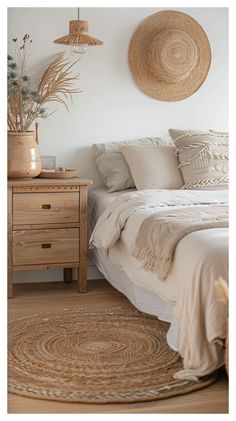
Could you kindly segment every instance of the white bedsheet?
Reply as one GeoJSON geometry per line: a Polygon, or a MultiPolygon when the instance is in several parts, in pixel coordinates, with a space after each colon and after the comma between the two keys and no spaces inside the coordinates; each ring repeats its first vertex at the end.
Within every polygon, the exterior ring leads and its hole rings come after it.
{"type": "MultiPolygon", "coordinates": [[[[89,250],[89,255],[95,263],[100,271],[113,287],[125,295],[136,308],[148,314],[158,316],[159,319],[170,323],[166,338],[169,346],[174,350],[178,352],[178,340],[179,324],[173,315],[173,305],[160,297],[155,291],[153,283],[148,282],[148,277],[146,271],[137,283],[137,279],[133,274],[132,279],[128,277],[127,273],[120,267],[114,264],[101,250],[96,248],[96,249],[89,250]]],[[[113,200],[124,193],[124,191],[120,191],[109,193],[106,188],[101,188],[99,189],[95,189],[89,192],[89,234],[91,235],[95,225],[100,216],[113,200]]],[[[129,191],[136,191],[136,189],[129,189],[129,191]]]]}
{"type": "MultiPolygon", "coordinates": [[[[179,243],[176,248],[171,269],[166,280],[162,281],[158,279],[157,275],[151,272],[146,272],[142,267],[142,263],[130,255],[130,250],[137,234],[133,227],[139,227],[146,215],[135,211],[129,218],[119,240],[114,246],[109,249],[109,257],[111,261],[123,269],[133,283],[160,297],[165,301],[173,305],[175,319],[179,321],[181,328],[181,335],[179,335],[177,348],[184,359],[184,370],[178,374],[180,378],[195,378],[210,373],[221,365],[223,353],[216,340],[220,337],[224,337],[226,329],[225,323],[226,319],[224,314],[218,314],[224,311],[223,307],[219,306],[212,297],[212,291],[213,281],[221,277],[227,280],[228,276],[227,270],[228,232],[227,228],[214,228],[194,232],[185,236],[179,243]],[[217,327],[213,329],[214,321],[206,323],[207,319],[205,316],[208,311],[208,305],[216,307],[209,309],[211,316],[215,314],[217,322],[217,327]]],[[[110,196],[106,205],[115,198],[110,196]]]]}

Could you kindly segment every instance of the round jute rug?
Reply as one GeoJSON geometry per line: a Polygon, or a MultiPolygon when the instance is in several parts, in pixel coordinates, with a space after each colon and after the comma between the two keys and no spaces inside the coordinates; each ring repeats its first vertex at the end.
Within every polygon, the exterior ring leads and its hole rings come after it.
{"type": "Polygon", "coordinates": [[[182,368],[182,361],[178,353],[168,347],[165,337],[169,325],[152,316],[147,315],[138,311],[118,308],[95,310],[72,308],[64,308],[59,311],[53,311],[43,314],[39,313],[9,322],[9,391],[22,395],[36,398],[70,402],[102,403],[143,401],[160,399],[187,393],[204,387],[215,381],[216,375],[207,376],[198,382],[174,380],[173,374],[182,368]]]}

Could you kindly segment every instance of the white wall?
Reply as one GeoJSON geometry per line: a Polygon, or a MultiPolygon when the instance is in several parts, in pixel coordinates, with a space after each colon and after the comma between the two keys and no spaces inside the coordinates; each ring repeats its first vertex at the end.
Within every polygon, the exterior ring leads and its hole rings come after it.
{"type": "MultiPolygon", "coordinates": [[[[228,130],[228,8],[174,8],[190,15],[200,23],[206,32],[210,42],[212,51],[212,64],[206,80],[197,92],[185,100],[174,102],[161,102],[146,95],[134,84],[128,65],[127,55],[130,38],[141,21],[146,17],[163,9],[157,8],[81,8],[79,18],[89,20],[90,34],[104,41],[104,45],[100,47],[92,47],[89,55],[78,63],[77,69],[80,74],[80,81],[76,84],[83,92],[77,95],[69,106],[69,113],[60,105],[51,105],[50,110],[57,109],[56,113],[40,123],[40,146],[41,154],[56,155],[58,165],[78,169],[80,176],[93,179],[95,188],[101,185],[101,180],[97,172],[90,147],[91,143],[103,142],[145,136],[166,135],[169,127],[205,129],[212,128],[222,130],[228,130]]],[[[9,53],[13,53],[11,39],[15,37],[20,38],[27,32],[33,37],[32,54],[29,65],[29,71],[36,80],[56,52],[62,51],[63,47],[53,44],[53,40],[67,33],[69,20],[77,18],[77,8],[8,8],[9,53]]],[[[16,280],[32,279],[32,272],[16,274],[16,280]]],[[[48,271],[51,280],[61,278],[61,271],[48,271]]],[[[40,272],[39,278],[47,276],[40,272]]]]}

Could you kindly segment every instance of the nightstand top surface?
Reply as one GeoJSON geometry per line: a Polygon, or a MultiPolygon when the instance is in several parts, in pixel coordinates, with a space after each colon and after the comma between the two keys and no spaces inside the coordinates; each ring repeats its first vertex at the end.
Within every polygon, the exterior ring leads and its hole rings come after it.
{"type": "Polygon", "coordinates": [[[79,185],[83,186],[84,185],[90,185],[94,183],[92,182],[94,181],[77,177],[76,177],[65,179],[53,179],[37,178],[38,177],[31,179],[21,178],[23,179],[8,179],[8,185],[9,187],[26,186],[44,186],[53,185],[58,186],[79,185]]]}

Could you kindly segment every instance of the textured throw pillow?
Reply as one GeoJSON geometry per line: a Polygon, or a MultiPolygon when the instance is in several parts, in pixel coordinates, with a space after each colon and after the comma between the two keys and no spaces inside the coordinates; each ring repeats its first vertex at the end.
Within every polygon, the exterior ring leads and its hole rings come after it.
{"type": "Polygon", "coordinates": [[[201,132],[190,130],[182,130],[170,129],[169,132],[177,148],[177,154],[179,162],[179,167],[183,175],[185,184],[184,184],[183,188],[188,189],[208,190],[213,189],[224,189],[228,187],[228,168],[229,164],[228,143],[228,135],[227,133],[211,131],[207,132],[201,132]]]}
{"type": "Polygon", "coordinates": [[[121,150],[129,166],[135,185],[138,190],[159,188],[162,189],[178,189],[184,184],[181,172],[178,168],[178,163],[176,155],[176,146],[166,146],[150,145],[144,146],[136,145],[122,146],[121,150]]]}
{"type": "Polygon", "coordinates": [[[146,137],[137,139],[124,141],[118,141],[105,143],[95,144],[92,145],[92,148],[95,154],[97,167],[102,177],[103,181],[105,185],[109,190],[109,192],[117,191],[135,187],[135,185],[128,166],[122,153],[120,147],[126,145],[130,145],[134,144],[139,145],[154,145],[169,144],[173,145],[173,141],[171,139],[161,139],[157,137],[146,137]]]}
{"type": "Polygon", "coordinates": [[[219,135],[224,137],[228,137],[229,135],[229,133],[227,132],[221,132],[210,129],[209,128],[209,132],[214,134],[219,135]]]}

